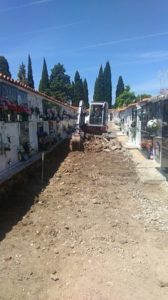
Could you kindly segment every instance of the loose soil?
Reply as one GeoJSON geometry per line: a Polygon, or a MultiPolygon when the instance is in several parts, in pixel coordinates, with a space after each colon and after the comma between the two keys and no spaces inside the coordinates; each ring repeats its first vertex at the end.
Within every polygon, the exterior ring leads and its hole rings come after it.
{"type": "Polygon", "coordinates": [[[0,299],[27,300],[133,300],[168,300],[168,206],[167,193],[158,185],[141,185],[133,162],[129,154],[114,140],[109,141],[94,139],[86,142],[83,152],[72,152],[68,153],[62,149],[60,153],[54,154],[45,161],[45,181],[43,186],[39,179],[40,174],[38,170],[10,193],[8,201],[2,204],[0,210],[0,299]]]}

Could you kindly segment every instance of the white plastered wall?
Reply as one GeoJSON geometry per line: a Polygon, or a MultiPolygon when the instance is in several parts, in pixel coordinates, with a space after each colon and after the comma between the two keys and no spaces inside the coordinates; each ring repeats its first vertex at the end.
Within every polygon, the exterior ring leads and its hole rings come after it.
{"type": "Polygon", "coordinates": [[[49,136],[49,125],[48,121],[44,121],[43,124],[44,132],[46,132],[49,136]]]}
{"type": "Polygon", "coordinates": [[[1,154],[0,155],[0,171],[6,170],[7,169],[14,165],[18,162],[18,156],[19,138],[19,123],[5,123],[1,122],[0,127],[0,132],[2,136],[2,140],[4,144],[9,144],[10,148],[10,150],[9,151],[5,151],[1,154]]]}
{"type": "Polygon", "coordinates": [[[38,145],[37,130],[37,122],[29,122],[29,140],[31,148],[35,150],[36,151],[38,151],[38,145]]]}

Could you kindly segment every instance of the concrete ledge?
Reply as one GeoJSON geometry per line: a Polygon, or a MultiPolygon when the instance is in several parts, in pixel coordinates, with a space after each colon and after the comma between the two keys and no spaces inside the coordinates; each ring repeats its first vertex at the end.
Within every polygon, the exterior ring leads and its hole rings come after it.
{"type": "Polygon", "coordinates": [[[5,182],[12,178],[14,176],[22,171],[33,164],[38,161],[42,158],[42,152],[44,152],[45,155],[49,154],[51,152],[63,142],[66,140],[64,139],[62,140],[61,140],[51,147],[49,150],[45,151],[39,152],[31,157],[31,158],[26,161],[23,161],[19,162],[13,166],[4,171],[0,174],[0,185],[1,185],[5,182]]]}
{"type": "Polygon", "coordinates": [[[166,176],[163,170],[161,170],[160,165],[154,160],[147,159],[141,152],[139,148],[128,140],[128,136],[121,134],[115,126],[111,125],[110,126],[112,131],[116,132],[116,137],[123,147],[124,148],[128,150],[131,155],[134,162],[136,166],[137,173],[141,182],[145,184],[158,184],[165,183],[166,186],[168,186],[167,179],[168,181],[168,173],[166,176]]]}
{"type": "Polygon", "coordinates": [[[138,149],[138,147],[133,143],[131,143],[127,142],[128,143],[124,143],[122,146],[127,149],[138,149]]]}

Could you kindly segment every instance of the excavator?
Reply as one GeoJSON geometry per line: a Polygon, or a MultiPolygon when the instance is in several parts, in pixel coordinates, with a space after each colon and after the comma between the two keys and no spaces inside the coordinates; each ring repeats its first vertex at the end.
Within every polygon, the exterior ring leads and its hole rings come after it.
{"type": "Polygon", "coordinates": [[[92,102],[90,106],[89,113],[88,115],[88,112],[84,106],[84,103],[82,99],[79,103],[79,108],[78,108],[76,125],[74,133],[72,135],[70,143],[70,147],[71,151],[77,150],[81,150],[82,142],[86,134],[99,135],[100,135],[107,132],[108,128],[107,124],[108,122],[108,106],[107,102],[92,102]]]}

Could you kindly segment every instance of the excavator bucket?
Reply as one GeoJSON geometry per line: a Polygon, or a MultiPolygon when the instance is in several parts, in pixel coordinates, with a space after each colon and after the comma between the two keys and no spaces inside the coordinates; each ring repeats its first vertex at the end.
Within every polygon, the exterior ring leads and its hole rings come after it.
{"type": "Polygon", "coordinates": [[[70,141],[70,150],[73,151],[80,151],[81,149],[81,137],[80,133],[74,133],[72,136],[71,140],[70,141]]]}

